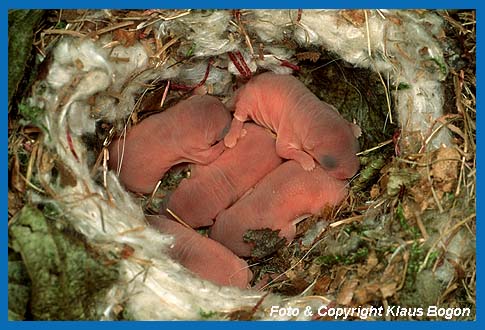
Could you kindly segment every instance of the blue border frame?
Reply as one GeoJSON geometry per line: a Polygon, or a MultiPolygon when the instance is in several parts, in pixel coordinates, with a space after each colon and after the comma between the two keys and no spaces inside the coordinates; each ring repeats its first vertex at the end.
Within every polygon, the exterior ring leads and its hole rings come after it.
{"type": "MultiPolygon", "coordinates": [[[[4,56],[2,66],[3,77],[8,77],[7,47],[8,43],[8,9],[42,8],[40,9],[61,8],[123,8],[128,9],[151,8],[229,8],[233,7],[246,8],[397,8],[447,8],[476,9],[478,22],[482,17],[481,4],[477,1],[464,0],[460,1],[440,0],[410,1],[391,2],[382,0],[376,1],[343,1],[327,3],[322,1],[308,0],[293,2],[286,0],[277,0],[264,1],[248,0],[231,3],[227,1],[207,0],[199,0],[155,1],[151,0],[133,1],[96,1],[88,0],[84,1],[48,0],[40,1],[26,0],[9,1],[1,2],[3,17],[3,23],[2,43],[4,56]]],[[[335,322],[329,323],[299,322],[200,322],[103,322],[7,322],[8,305],[7,300],[7,248],[1,252],[4,263],[2,270],[3,285],[2,289],[3,293],[0,308],[3,312],[4,317],[0,321],[7,328],[31,329],[45,326],[51,328],[98,328],[113,327],[130,329],[137,328],[151,329],[170,328],[185,328],[195,326],[202,330],[229,327],[236,329],[253,329],[270,327],[274,329],[292,328],[297,329],[312,329],[316,327],[349,328],[356,327],[367,329],[384,328],[390,324],[382,321],[374,322],[335,322]]],[[[412,322],[400,321],[392,323],[392,327],[405,328],[425,328],[431,326],[445,329],[459,326],[464,329],[484,328],[483,319],[479,305],[480,299],[477,297],[477,320],[473,322],[461,322],[457,324],[447,321],[430,324],[426,321],[412,322]]],[[[477,184],[476,189],[477,199],[477,218],[482,219],[482,212],[479,201],[482,195],[481,176],[481,165],[483,151],[481,128],[485,123],[479,111],[477,111],[477,184]]],[[[4,183],[1,188],[3,214],[7,215],[8,201],[7,195],[8,188],[6,183],[8,179],[7,162],[7,155],[8,139],[4,134],[0,142],[4,151],[0,156],[0,161],[3,168],[2,174],[4,183]]],[[[477,221],[477,296],[481,292],[481,282],[478,278],[480,272],[482,260],[479,248],[481,237],[480,222],[477,221]]],[[[482,24],[477,23],[477,57],[481,54],[482,48],[479,42],[483,33],[482,24]]],[[[4,103],[6,106],[7,94],[7,78],[2,80],[2,90],[4,103]]],[[[8,114],[4,109],[0,123],[7,132],[8,114]]],[[[481,87],[480,81],[482,65],[478,57],[477,62],[477,86],[481,87]]],[[[7,246],[7,217],[3,221],[5,230],[2,239],[3,246],[7,246]]],[[[476,96],[480,99],[481,91],[477,90],[476,96]]]]}
{"type": "Polygon", "coordinates": [[[153,8],[200,8],[204,9],[211,8],[305,8],[326,8],[330,9],[337,8],[391,8],[395,9],[416,8],[425,8],[434,9],[439,8],[458,9],[473,9],[479,6],[478,1],[466,0],[461,1],[447,0],[402,1],[396,2],[392,2],[384,0],[365,0],[361,1],[353,0],[343,0],[326,3],[325,1],[311,0],[306,0],[295,2],[287,0],[265,0],[261,1],[253,0],[238,0],[231,2],[220,0],[180,0],[164,1],[148,0],[136,1],[118,0],[100,1],[88,0],[84,1],[78,0],[73,1],[57,0],[46,0],[42,1],[30,0],[7,0],[7,4],[1,3],[7,8],[35,8],[44,9],[63,8],[68,9],[91,8],[117,8],[130,9],[153,8]]]}

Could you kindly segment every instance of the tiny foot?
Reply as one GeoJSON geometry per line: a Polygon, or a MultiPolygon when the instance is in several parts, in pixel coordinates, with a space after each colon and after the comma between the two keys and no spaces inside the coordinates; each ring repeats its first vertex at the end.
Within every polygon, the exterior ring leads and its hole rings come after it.
{"type": "Polygon", "coordinates": [[[299,163],[305,171],[310,171],[314,169],[316,165],[314,160],[312,156],[301,150],[296,148],[290,144],[285,144],[281,143],[279,144],[277,139],[276,146],[276,150],[279,156],[286,159],[292,159],[299,163]]]}
{"type": "Polygon", "coordinates": [[[241,135],[243,127],[244,122],[237,119],[238,118],[233,118],[230,129],[229,130],[224,138],[224,142],[225,146],[229,148],[233,148],[236,145],[237,141],[241,135]]]}
{"type": "Polygon", "coordinates": [[[224,138],[224,143],[227,148],[232,148],[236,145],[237,141],[238,138],[236,134],[232,134],[235,132],[229,132],[224,138]]]}
{"type": "Polygon", "coordinates": [[[301,160],[297,160],[306,172],[307,171],[312,171],[315,167],[315,163],[313,159],[299,159],[301,160]]]}

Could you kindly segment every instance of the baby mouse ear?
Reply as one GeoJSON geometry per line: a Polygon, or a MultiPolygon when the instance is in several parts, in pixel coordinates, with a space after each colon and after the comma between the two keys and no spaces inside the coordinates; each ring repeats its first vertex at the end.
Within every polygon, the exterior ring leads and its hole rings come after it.
{"type": "Polygon", "coordinates": [[[348,123],[350,127],[355,138],[359,138],[362,134],[362,131],[360,127],[356,124],[350,122],[348,123]]]}

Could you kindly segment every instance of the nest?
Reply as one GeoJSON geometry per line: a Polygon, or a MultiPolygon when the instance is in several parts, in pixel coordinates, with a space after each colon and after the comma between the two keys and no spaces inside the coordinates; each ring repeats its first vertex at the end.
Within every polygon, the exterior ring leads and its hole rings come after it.
{"type": "MultiPolygon", "coordinates": [[[[330,314],[316,312],[337,307],[413,307],[470,310],[461,319],[474,319],[475,307],[475,13],[470,11],[290,10],[212,10],[82,11],[10,12],[8,34],[13,35],[15,14],[33,17],[34,41],[27,45],[9,44],[9,51],[33,45],[37,62],[34,79],[22,79],[27,59],[19,49],[20,71],[9,78],[9,318],[15,319],[333,319],[330,314]],[[271,279],[256,291],[221,287],[197,278],[165,254],[173,239],[148,227],[144,215],[155,212],[160,194],[174,188],[181,173],[169,173],[150,197],[137,196],[127,192],[107,165],[107,147],[115,134],[121,134],[144,117],[194,93],[208,93],[224,99],[232,95],[235,86],[256,73],[266,71],[297,75],[318,97],[336,106],[348,120],[358,123],[362,129],[361,171],[351,182],[351,195],[338,209],[326,210],[298,225],[299,238],[251,268],[260,279],[269,274],[271,279]],[[301,309],[301,313],[271,313],[275,306],[301,309]],[[313,314],[302,312],[309,306],[313,314]]],[[[449,319],[449,313],[434,316],[405,313],[376,315],[354,314],[347,318],[384,319],[449,319]]]]}

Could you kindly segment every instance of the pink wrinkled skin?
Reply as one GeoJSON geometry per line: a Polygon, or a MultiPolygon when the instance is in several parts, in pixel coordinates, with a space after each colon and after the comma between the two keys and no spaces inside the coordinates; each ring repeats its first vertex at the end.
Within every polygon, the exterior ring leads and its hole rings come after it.
{"type": "Polygon", "coordinates": [[[347,182],[329,176],[327,172],[320,167],[316,167],[313,171],[306,171],[295,161],[291,160],[282,164],[261,180],[250,193],[243,197],[228,209],[220,213],[211,229],[209,237],[218,241],[239,256],[251,256],[251,245],[243,241],[243,236],[247,230],[255,230],[268,228],[272,230],[280,230],[279,236],[286,238],[289,243],[294,238],[296,230],[294,220],[306,214],[317,214],[324,206],[334,206],[340,203],[347,195],[347,182]]]}
{"type": "Polygon", "coordinates": [[[109,165],[111,169],[119,170],[119,178],[126,188],[135,192],[150,193],[169,168],[176,164],[188,162],[207,164],[215,160],[225,149],[222,140],[230,122],[230,114],[221,102],[215,97],[206,95],[202,96],[193,96],[162,112],[149,117],[131,129],[125,139],[121,138],[112,142],[109,148],[110,156],[109,165]]]}
{"type": "MultiPolygon", "coordinates": [[[[182,181],[179,186],[170,196],[167,207],[187,224],[194,228],[212,225],[218,213],[231,205],[267,174],[281,164],[282,160],[276,153],[275,146],[275,140],[267,130],[254,124],[244,124],[246,133],[234,148],[225,150],[220,157],[208,165],[195,165],[192,170],[191,177],[182,181]]],[[[163,215],[167,213],[162,210],[163,215]]]]}
{"type": "Polygon", "coordinates": [[[174,236],[175,242],[169,251],[169,255],[183,266],[197,275],[201,278],[222,286],[235,286],[243,289],[247,288],[252,277],[252,273],[249,268],[246,262],[235,255],[228,249],[217,242],[201,235],[194,230],[185,227],[163,216],[148,216],[147,221],[160,232],[174,236]]]}
{"type": "Polygon", "coordinates": [[[283,158],[296,160],[305,170],[309,171],[315,168],[315,159],[331,175],[339,179],[351,178],[359,170],[359,161],[356,155],[359,149],[357,138],[361,130],[355,125],[348,122],[331,106],[318,99],[306,86],[293,76],[270,73],[264,73],[251,79],[248,83],[238,90],[227,106],[235,108],[234,118],[230,129],[224,140],[226,146],[231,148],[235,146],[241,134],[241,129],[244,121],[251,119],[258,124],[273,130],[277,135],[276,148],[278,155],[283,158]]]}

